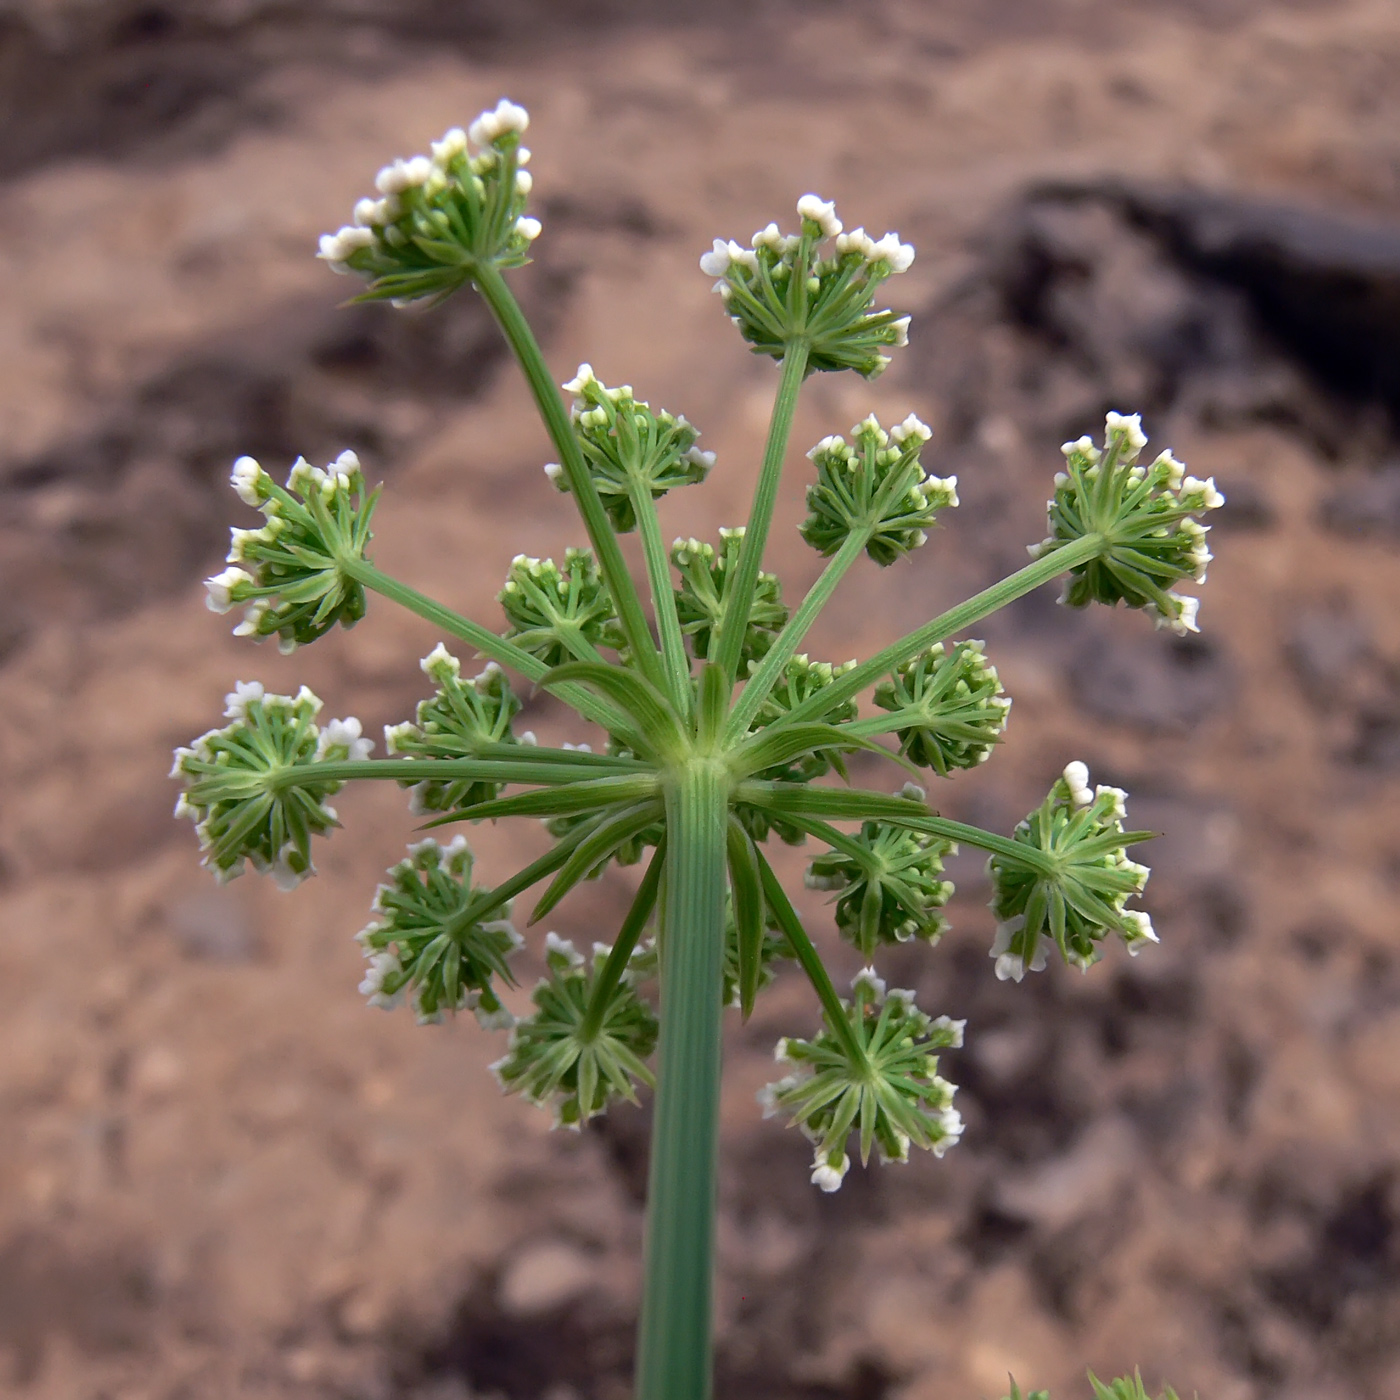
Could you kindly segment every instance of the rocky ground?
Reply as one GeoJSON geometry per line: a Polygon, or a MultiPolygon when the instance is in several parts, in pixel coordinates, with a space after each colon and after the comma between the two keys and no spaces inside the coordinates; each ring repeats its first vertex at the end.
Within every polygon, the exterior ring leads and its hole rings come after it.
{"type": "MultiPolygon", "coordinates": [[[[468,1023],[427,1030],[363,1007],[353,931],[412,827],[397,791],[347,793],[318,878],[287,897],[251,877],[217,890],[171,811],[168,750],[214,723],[234,677],[312,688],[371,731],[411,713],[433,631],[388,611],[289,659],[235,640],[200,600],[238,506],[224,482],[238,452],[277,465],[354,446],[385,481],[377,562],[483,620],[513,553],[555,554],[581,533],[538,469],[551,453],[489,325],[469,298],[431,316],[335,307],[344,290],[309,255],[378,168],[508,93],[532,109],[540,258],[518,281],[561,379],[582,359],[697,422],[720,459],[707,487],[664,503],[666,529],[703,536],[742,519],[776,374],[744,353],[694,263],[714,235],[745,236],[813,187],[876,232],[895,226],[920,252],[897,294],[915,318],[912,346],[881,381],[813,380],[794,442],[913,409],[936,426],[931,468],[958,474],[964,505],[911,564],[858,571],[811,641],[816,655],[863,653],[1016,566],[1036,538],[1058,444],[1120,407],[1226,491],[1198,641],[1170,642],[1135,615],[1067,614],[1045,589],[984,627],[1016,709],[997,760],[936,794],[946,813],[1008,830],[1070,757],[1131,791],[1134,823],[1160,830],[1148,900],[1164,944],[1149,956],[996,984],[980,863],[959,857],[952,935],[887,960],[893,980],[968,1023],[968,1049],[946,1057],[969,1130],[947,1159],[860,1173],[832,1198],[807,1185],[805,1142],[757,1114],[775,1037],[815,1026],[805,985],[784,976],[728,1044],[719,1305],[725,1400],[954,1400],[1001,1396],[1008,1370],[1064,1399],[1085,1393],[1081,1370],[1131,1367],[1212,1400],[1386,1400],[1400,1392],[1400,456],[1400,16],[1392,4],[1078,3],[711,5],[701,28],[677,5],[13,1],[0,7],[0,579],[0,1387],[25,1399],[621,1400],[627,1393],[646,1142],[644,1109],[572,1136],[499,1091],[485,1069],[502,1044],[468,1023]]],[[[630,876],[610,874],[557,912],[563,934],[610,937],[630,876]]],[[[795,532],[804,481],[799,458],[782,496],[775,559],[791,597],[818,571],[795,532]]],[[[487,874],[503,874],[539,834],[507,824],[472,836],[487,874]]],[[[536,699],[528,720],[543,736],[575,738],[562,711],[536,699]]]]}

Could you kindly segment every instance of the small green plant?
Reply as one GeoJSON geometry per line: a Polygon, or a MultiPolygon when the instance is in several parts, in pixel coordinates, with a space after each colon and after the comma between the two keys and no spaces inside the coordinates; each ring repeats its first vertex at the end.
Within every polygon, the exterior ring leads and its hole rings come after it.
{"type": "MultiPolygon", "coordinates": [[[[1091,1370],[1088,1376],[1093,1392],[1093,1400],[1152,1400],[1144,1386],[1139,1372],[1135,1372],[1133,1377],[1121,1377],[1107,1384],[1100,1382],[1091,1370]]],[[[1002,1400],[1051,1400],[1049,1391],[1041,1390],[1023,1394],[1013,1379],[1010,1383],[1010,1394],[1002,1400]]],[[[1167,1385],[1156,1400],[1180,1400],[1176,1391],[1167,1385]]]]}
{"type": "Polygon", "coordinates": [[[996,976],[1019,980],[1054,951],[1086,970],[1115,936],[1134,954],[1156,939],[1146,913],[1129,907],[1148,875],[1127,853],[1150,833],[1126,828],[1124,795],[1069,762],[1042,804],[1008,837],[941,817],[912,780],[893,793],[850,786],[845,757],[871,751],[930,783],[989,759],[1011,707],[981,642],[952,638],[1011,601],[1062,575],[1069,606],[1126,603],[1179,633],[1195,629],[1196,600],[1174,586],[1205,577],[1204,512],[1222,503],[1212,483],[1189,478],[1169,452],[1143,465],[1139,419],[1110,413],[1103,443],[1068,443],[1050,506],[1050,533],[1025,567],[860,662],[833,666],[799,650],[824,604],[861,556],[894,568],[958,502],[955,479],[931,476],[920,459],[931,432],[913,415],[887,429],[872,417],[815,445],[802,536],[829,563],[795,608],[762,565],[799,390],[818,371],[877,375],[907,336],[908,319],[880,306],[886,285],[915,255],[897,236],[844,230],[831,203],[805,194],[791,233],[769,223],[747,246],[718,239],[700,261],[750,350],[780,367],[775,402],[747,522],[710,541],[663,542],[655,500],[703,480],[715,464],[691,424],[580,368],[561,395],[503,274],[526,261],[541,224],[529,214],[525,111],[505,100],[422,155],[384,168],[350,225],[321,239],[320,258],[368,284],[358,299],[435,303],[470,287],[485,300],[519,362],[559,458],[545,473],[577,506],[588,541],[558,562],[517,555],[501,592],[502,630],[463,617],[377,569],[367,555],[376,500],[352,452],[322,470],[298,460],[282,487],[250,457],[234,464],[233,488],[265,523],[234,531],[228,569],[207,582],[210,608],[243,610],[236,632],[292,649],[361,619],[371,593],[416,613],[487,664],[474,678],[442,643],[421,664],[431,691],[412,719],[386,729],[386,757],[375,759],[354,718],[318,724],[319,701],[305,689],[290,699],[241,681],[227,701],[226,724],[177,752],[178,814],[193,817],[208,867],[223,881],[252,864],[289,886],[312,873],[312,840],[339,824],[327,800],[349,781],[395,781],[429,827],[511,817],[543,820],[554,842],[550,851],[498,885],[478,884],[465,838],[420,840],[380,886],[362,943],[369,1002],[388,1008],[406,1000],[423,1022],[470,1009],[485,1028],[510,1031],[496,1077],[573,1128],[654,1083],[655,1105],[636,1393],[645,1400],[705,1400],[711,1390],[711,1286],[722,1008],[748,1016],[779,961],[795,962],[810,980],[822,1017],[809,1036],[779,1042],[784,1075],[762,1099],[813,1141],[812,1182],[833,1192],[858,1157],[904,1162],[912,1146],[942,1155],[963,1131],[937,1052],[961,1043],[964,1023],[918,1009],[910,992],[887,988],[873,965],[891,943],[939,941],[951,888],[942,862],[961,843],[989,853],[996,976]],[[550,932],[532,1011],[516,1021],[502,997],[521,936],[510,922],[513,900],[542,885],[526,922],[535,924],[610,861],[643,866],[635,897],[612,942],[583,953],[550,932]],[[836,928],[869,963],[843,997],[763,850],[772,837],[817,845],[806,879],[833,895],[836,928]],[[590,726],[590,741],[548,749],[513,727],[520,703],[508,674],[557,696],[590,726]],[[617,536],[636,531],[645,565],[645,589],[628,572],[617,536]]]}

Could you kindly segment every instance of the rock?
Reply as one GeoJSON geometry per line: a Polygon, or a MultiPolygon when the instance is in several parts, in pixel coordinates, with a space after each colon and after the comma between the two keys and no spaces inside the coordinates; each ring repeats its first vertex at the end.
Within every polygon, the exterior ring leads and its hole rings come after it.
{"type": "Polygon", "coordinates": [[[501,1281],[499,1293],[502,1309],[508,1313],[520,1317],[532,1316],[552,1311],[571,1301],[585,1291],[593,1281],[595,1271],[592,1261],[578,1247],[561,1240],[544,1240],[526,1246],[509,1261],[501,1281]]]}

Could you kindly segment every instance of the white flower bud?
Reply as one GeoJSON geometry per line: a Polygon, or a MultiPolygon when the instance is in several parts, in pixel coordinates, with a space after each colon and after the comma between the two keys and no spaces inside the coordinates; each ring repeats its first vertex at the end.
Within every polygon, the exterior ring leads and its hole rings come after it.
{"type": "Polygon", "coordinates": [[[579,366],[574,379],[565,383],[561,387],[567,392],[578,395],[583,393],[588,385],[597,383],[596,377],[590,364],[585,362],[579,366]]]}
{"type": "Polygon", "coordinates": [[[839,1167],[832,1167],[824,1157],[818,1156],[815,1160],[810,1180],[825,1193],[832,1193],[839,1189],[849,1168],[850,1160],[849,1156],[844,1156],[839,1167]]]}
{"type": "Polygon", "coordinates": [[[221,614],[227,613],[234,604],[232,590],[240,584],[253,584],[255,581],[251,575],[241,568],[231,567],[219,574],[205,580],[206,594],[206,606],[210,611],[221,614]]]}
{"type": "Polygon", "coordinates": [[[367,760],[373,748],[373,741],[362,737],[362,723],[354,716],[343,719],[333,719],[320,731],[316,754],[318,760],[325,758],[335,750],[346,749],[345,759],[358,762],[367,760]]]}
{"type": "Polygon", "coordinates": [[[818,224],[823,237],[835,237],[843,231],[841,221],[836,217],[834,202],[824,201],[817,195],[808,193],[797,201],[797,211],[802,218],[818,224]]]}
{"type": "Polygon", "coordinates": [[[1140,415],[1124,415],[1110,411],[1106,416],[1106,436],[1110,437],[1115,433],[1123,433],[1129,456],[1135,456],[1147,444],[1147,436],[1142,432],[1140,415]]]}
{"type": "Polygon", "coordinates": [[[467,131],[471,141],[481,147],[487,146],[507,132],[523,133],[529,127],[529,114],[525,109],[502,97],[495,109],[484,110],[471,124],[467,131]]]}
{"type": "Polygon", "coordinates": [[[903,443],[910,438],[914,438],[921,442],[926,442],[932,438],[932,430],[912,413],[903,422],[890,429],[890,437],[897,443],[903,443]]]}
{"type": "Polygon", "coordinates": [[[237,681],[233,691],[225,695],[226,705],[224,716],[231,720],[238,720],[246,717],[247,706],[254,701],[261,701],[266,693],[261,682],[247,682],[237,681]]]}
{"type": "Polygon", "coordinates": [[[439,642],[429,654],[420,661],[420,669],[430,678],[442,685],[450,678],[456,678],[460,673],[460,661],[448,651],[443,643],[439,642]]]}
{"type": "Polygon", "coordinates": [[[881,260],[887,263],[893,273],[903,273],[911,266],[915,256],[915,250],[912,245],[902,243],[896,232],[887,232],[882,238],[872,243],[869,256],[871,261],[881,260]]]}
{"type": "Polygon", "coordinates": [[[527,241],[534,241],[540,234],[542,230],[542,224],[538,219],[528,216],[523,216],[517,219],[515,226],[516,231],[527,241]]]}
{"type": "Polygon", "coordinates": [[[461,127],[455,127],[448,130],[440,140],[430,143],[431,158],[440,166],[446,166],[458,155],[466,152],[468,143],[466,133],[461,127]]]}

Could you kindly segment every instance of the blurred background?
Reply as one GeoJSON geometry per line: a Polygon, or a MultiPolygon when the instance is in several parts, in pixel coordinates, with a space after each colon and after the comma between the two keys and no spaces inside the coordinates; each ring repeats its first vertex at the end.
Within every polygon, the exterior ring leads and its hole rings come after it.
{"type": "MultiPolygon", "coordinates": [[[[852,1174],[834,1198],[807,1184],[808,1145],[757,1112],[775,1038],[816,1028],[813,996],[785,975],[727,1043],[718,1394],[729,1400],[966,1400],[1003,1395],[1007,1371],[1066,1400],[1086,1393],[1081,1371],[1131,1368],[1211,1400],[1391,1400],[1400,1393],[1400,448],[1400,12],[1391,1],[1066,0],[630,3],[626,0],[5,0],[0,23],[0,1390],[35,1400],[622,1400],[627,1394],[645,1166],[646,1109],[618,1112],[581,1135],[550,1133],[547,1115],[501,1096],[486,1070],[504,1037],[365,1009],[354,932],[413,827],[397,789],[347,792],[317,880],[284,897],[252,876],[216,889],[172,807],[168,751],[215,723],[234,678],[312,689],[371,732],[411,715],[434,632],[379,605],[359,628],[287,658],[236,640],[201,604],[231,523],[253,524],[225,484],[233,457],[252,452],[273,472],[353,446],[385,489],[375,549],[381,566],[487,622],[510,557],[583,542],[570,507],[539,471],[552,454],[490,324],[469,295],[430,315],[336,306],[348,290],[310,256],[389,157],[411,153],[505,94],[529,107],[541,240],[517,284],[561,381],[579,362],[698,423],[719,461],[707,487],[665,501],[663,528],[707,537],[744,516],[777,372],[745,354],[695,262],[715,235],[744,239],[812,188],[876,234],[895,227],[920,253],[890,295],[914,317],[911,345],[877,383],[819,375],[803,398],[771,556],[793,599],[819,570],[798,536],[806,446],[874,411],[933,423],[929,468],[958,475],[964,504],[912,562],[857,569],[810,641],[814,656],[862,654],[1018,566],[1038,538],[1058,446],[1121,409],[1225,491],[1199,637],[1173,641],[1136,614],[1068,613],[1046,588],[980,628],[1016,704],[997,760],[932,794],[945,813],[1008,831],[1070,758],[1131,792],[1131,824],[1159,830],[1147,898],[1163,947],[998,985],[980,860],[957,857],[953,931],[939,948],[893,952],[881,969],[933,1011],[968,1018],[967,1048],[944,1060],[969,1128],[947,1159],[852,1174]]],[[[611,938],[634,872],[612,872],[557,910],[554,927],[582,942],[611,938]]],[[[485,879],[506,875],[541,839],[519,822],[473,834],[485,879]]],[[[586,737],[538,697],[525,721],[551,740],[586,737]]],[[[843,973],[858,965],[812,899],[813,923],[843,973]]],[[[524,955],[519,1007],[540,968],[524,955]]]]}

